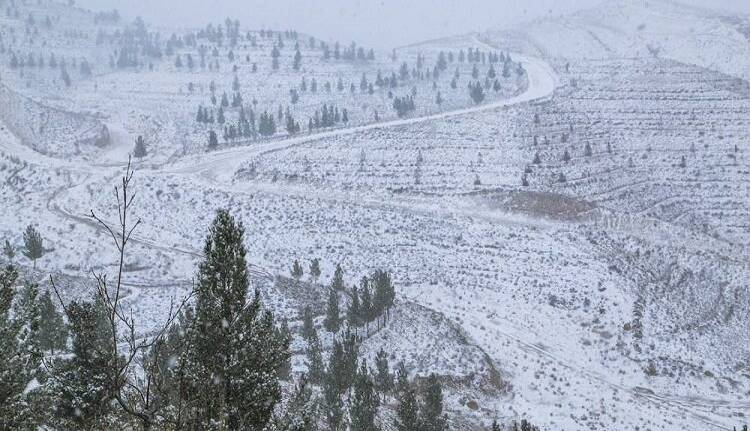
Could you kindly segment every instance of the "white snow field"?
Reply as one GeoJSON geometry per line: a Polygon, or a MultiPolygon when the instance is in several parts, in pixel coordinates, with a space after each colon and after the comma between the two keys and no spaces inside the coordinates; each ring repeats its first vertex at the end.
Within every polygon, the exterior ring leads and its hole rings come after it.
{"type": "MultiPolygon", "coordinates": [[[[93,210],[109,219],[116,211],[112,193],[139,134],[146,138],[147,156],[135,159],[136,216],[143,220],[128,256],[126,301],[146,323],[143,336],[163,318],[171,298],[183,296],[193,279],[207,228],[217,208],[227,208],[244,223],[253,283],[262,289],[265,303],[299,330],[303,306],[312,305],[321,334],[327,282],[340,262],[349,286],[378,268],[391,270],[398,293],[390,324],[367,331],[362,351],[371,359],[382,346],[415,375],[439,374],[443,379],[452,427],[461,430],[485,429],[491,422],[528,418],[546,430],[732,430],[750,416],[750,223],[750,108],[745,17],[728,17],[663,1],[616,1],[570,16],[539,21],[518,29],[460,36],[411,45],[361,61],[324,59],[318,39],[243,29],[235,48],[202,39],[196,46],[186,43],[156,57],[139,56],[135,66],[109,65],[120,45],[114,34],[134,27],[130,22],[94,22],[92,13],[56,3],[17,2],[20,19],[0,11],[0,93],[14,95],[0,110],[0,237],[20,246],[23,229],[33,223],[42,233],[49,251],[35,266],[21,260],[26,275],[45,284],[50,275],[58,279],[68,300],[90,293],[90,271],[110,269],[116,258],[105,233],[86,216],[93,210]],[[279,105],[302,124],[300,133],[288,134],[281,120],[274,135],[222,139],[222,128],[239,119],[240,110],[276,115],[279,105]],[[218,113],[222,92],[232,96],[234,76],[240,81],[241,107],[226,107],[226,125],[197,123],[198,105],[218,113]],[[324,104],[348,109],[350,121],[308,131],[307,119],[324,104]],[[403,61],[416,70],[417,57],[424,57],[422,72],[399,79],[398,86],[360,90],[361,77],[399,75],[403,61]],[[288,276],[294,258],[306,264],[313,256],[322,259],[321,283],[291,281],[288,276]],[[496,67],[500,90],[486,89],[486,100],[474,104],[467,89],[476,64],[480,81],[496,67]],[[66,59],[72,83],[64,84],[59,67],[11,67],[10,54],[25,58],[66,59]],[[502,77],[502,63],[459,61],[469,49],[511,57],[512,73],[502,77]],[[416,110],[399,119],[391,106],[393,98],[415,93],[416,110]],[[28,15],[53,17],[51,27],[38,25],[33,37],[26,34],[28,15]],[[283,40],[279,71],[272,70],[271,48],[279,35],[283,40]],[[220,65],[199,67],[200,43],[210,47],[206,62],[220,65]],[[303,53],[300,71],[291,66],[295,42],[303,53]],[[436,78],[432,72],[441,52],[450,58],[436,78]],[[300,90],[302,78],[318,81],[317,92],[300,90]],[[208,131],[218,131],[218,147],[208,149],[208,131]],[[93,65],[91,76],[77,70],[84,59],[93,65]],[[299,90],[299,103],[291,104],[290,89],[299,90]],[[220,101],[211,102],[211,82],[220,101]]],[[[304,371],[305,340],[294,334],[294,369],[304,371]]],[[[164,41],[173,30],[161,29],[164,41]]]]}

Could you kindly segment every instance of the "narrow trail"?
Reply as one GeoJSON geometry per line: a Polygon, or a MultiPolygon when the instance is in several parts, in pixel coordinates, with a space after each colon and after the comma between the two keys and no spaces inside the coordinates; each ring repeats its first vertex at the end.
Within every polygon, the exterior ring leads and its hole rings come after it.
{"type": "MultiPolygon", "coordinates": [[[[512,98],[491,103],[419,117],[395,120],[323,132],[244,147],[236,147],[207,154],[189,156],[149,170],[150,174],[176,174],[187,175],[209,182],[211,186],[237,191],[237,187],[227,183],[239,167],[253,158],[320,140],[349,136],[370,131],[396,128],[514,106],[547,99],[553,94],[558,82],[555,73],[547,63],[538,59],[521,55],[514,55],[514,59],[521,62],[527,71],[529,82],[526,91],[512,98]]],[[[519,335],[506,330],[501,323],[494,320],[487,323],[495,336],[511,340],[519,348],[554,362],[582,377],[598,383],[613,390],[626,392],[634,399],[657,405],[681,415],[688,415],[711,429],[730,430],[728,426],[712,418],[707,410],[716,407],[723,407],[750,410],[750,403],[744,403],[705,399],[686,399],[682,397],[658,394],[641,387],[627,387],[600,374],[584,368],[551,350],[526,341],[519,335]]],[[[87,226],[93,229],[102,229],[97,223],[88,216],[71,212],[58,202],[64,201],[65,194],[91,180],[94,175],[113,177],[121,173],[121,167],[113,165],[99,165],[61,160],[42,155],[12,139],[0,139],[0,150],[35,164],[71,172],[88,174],[87,178],[78,184],[68,183],[54,190],[48,198],[46,204],[47,211],[59,218],[87,226]]],[[[151,239],[135,236],[133,242],[148,248],[171,254],[178,254],[193,258],[202,258],[202,251],[190,248],[165,246],[151,239]]],[[[360,204],[391,210],[433,213],[434,209],[407,202],[395,206],[391,203],[372,200],[363,203],[360,199],[360,204]]],[[[155,287],[156,283],[134,283],[130,287],[139,289],[155,287]]],[[[274,276],[262,268],[256,267],[253,272],[261,276],[274,276]]],[[[476,345],[497,358],[497,352],[492,352],[491,346],[476,345]]],[[[442,211],[463,216],[456,208],[443,208],[442,211]]],[[[476,38],[476,44],[498,49],[476,38]]],[[[352,197],[343,197],[342,202],[351,201],[352,197]]],[[[449,316],[450,312],[433,311],[449,316]]],[[[499,219],[501,223],[510,221],[499,219]]]]}

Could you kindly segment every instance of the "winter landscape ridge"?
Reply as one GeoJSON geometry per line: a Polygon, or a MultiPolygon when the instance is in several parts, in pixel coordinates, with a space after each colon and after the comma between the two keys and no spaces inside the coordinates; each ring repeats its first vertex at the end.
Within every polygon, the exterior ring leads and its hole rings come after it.
{"type": "MultiPolygon", "coordinates": [[[[542,430],[734,430],[746,425],[750,411],[750,163],[746,155],[750,147],[750,16],[702,9],[670,1],[614,0],[564,16],[550,16],[508,29],[480,31],[407,45],[387,52],[283,29],[250,29],[232,18],[200,28],[174,30],[53,0],[0,0],[0,241],[5,245],[0,264],[15,267],[20,276],[0,278],[16,297],[4,310],[0,288],[0,317],[6,347],[27,336],[32,325],[13,326],[27,315],[29,285],[48,293],[72,339],[38,354],[36,365],[21,373],[13,356],[0,354],[0,376],[23,390],[1,392],[0,428],[31,429],[146,429],[177,429],[166,406],[137,416],[127,409],[145,409],[136,393],[151,369],[137,361],[123,368],[117,395],[102,394],[101,416],[86,416],[93,403],[68,411],[47,390],[58,388],[55,371],[76,360],[76,334],[70,310],[108,292],[94,274],[108,274],[110,293],[117,275],[123,275],[116,309],[138,319],[131,334],[124,317],[112,343],[127,358],[134,344],[178,340],[188,319],[175,306],[200,312],[214,257],[209,246],[244,245],[247,265],[235,270],[249,278],[248,303],[255,288],[283,334],[288,334],[288,370],[280,375],[280,396],[268,429],[332,429],[329,383],[337,353],[356,344],[352,382],[335,397],[343,412],[338,429],[403,429],[405,386],[420,394],[423,417],[430,407],[429,388],[440,387],[445,423],[422,423],[416,429],[511,429],[523,419],[542,430]],[[117,226],[122,205],[113,194],[132,167],[130,220],[140,219],[122,260],[105,225],[117,226]],[[358,360],[369,363],[378,394],[372,427],[362,426],[367,377],[356,373],[358,360]],[[367,314],[363,295],[383,290],[367,314]],[[313,417],[304,427],[290,418],[295,414],[313,417]],[[299,388],[302,373],[310,379],[307,393],[299,388]],[[388,388],[382,376],[404,376],[388,388]],[[32,403],[39,415],[17,415],[32,403]],[[233,230],[235,220],[244,226],[244,237],[233,230]],[[36,247],[31,231],[42,236],[36,247]]],[[[166,368],[183,366],[184,349],[166,368]]],[[[229,419],[224,429],[243,429],[229,419]]]]}

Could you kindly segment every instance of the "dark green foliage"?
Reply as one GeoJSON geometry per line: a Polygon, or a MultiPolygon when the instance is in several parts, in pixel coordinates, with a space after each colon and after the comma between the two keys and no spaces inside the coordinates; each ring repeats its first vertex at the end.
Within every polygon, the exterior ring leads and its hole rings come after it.
{"type": "Polygon", "coordinates": [[[361,322],[360,318],[361,316],[360,304],[358,290],[356,284],[352,289],[351,298],[348,309],[347,314],[348,321],[350,326],[359,326],[361,322]]]}
{"type": "Polygon", "coordinates": [[[326,317],[324,323],[324,325],[327,331],[335,333],[339,331],[340,325],[340,320],[339,297],[337,292],[334,288],[329,289],[327,306],[326,317]]]}
{"type": "Polygon", "coordinates": [[[419,429],[419,406],[415,392],[408,379],[408,375],[402,362],[397,373],[397,398],[398,402],[396,410],[396,416],[394,420],[395,428],[399,431],[411,431],[419,429]]]}
{"type": "Polygon", "coordinates": [[[299,379],[288,403],[287,404],[283,422],[279,428],[286,431],[313,431],[317,430],[318,408],[317,404],[313,398],[311,389],[306,376],[302,374],[299,379]]]}
{"type": "Polygon", "coordinates": [[[409,114],[409,113],[414,112],[416,108],[413,96],[407,95],[408,96],[398,97],[394,98],[393,107],[396,112],[398,117],[402,118],[409,114]]]}
{"type": "Polygon", "coordinates": [[[316,332],[313,327],[313,332],[307,339],[308,344],[307,353],[307,364],[309,381],[314,384],[321,384],[325,377],[325,369],[323,364],[321,343],[316,332]]]}
{"type": "Polygon", "coordinates": [[[142,136],[138,136],[136,140],[135,147],[133,152],[133,156],[140,159],[141,158],[145,157],[147,154],[147,148],[146,150],[145,142],[142,136]]]}
{"type": "Polygon", "coordinates": [[[350,400],[349,412],[351,421],[350,428],[351,431],[378,431],[379,427],[376,426],[375,421],[379,404],[379,399],[376,394],[374,384],[369,374],[366,362],[363,361],[357,374],[354,382],[353,395],[350,400]]]}
{"type": "Polygon", "coordinates": [[[313,281],[317,281],[321,274],[320,262],[319,259],[315,258],[311,260],[310,265],[309,272],[310,276],[313,281]]]}
{"type": "Polygon", "coordinates": [[[298,260],[295,259],[292,266],[291,273],[291,274],[294,279],[299,281],[302,278],[304,271],[298,260]]]}
{"type": "Polygon", "coordinates": [[[535,426],[529,422],[525,419],[522,419],[520,423],[514,421],[511,426],[510,431],[539,431],[539,428],[535,426]]]}
{"type": "Polygon", "coordinates": [[[0,429],[35,429],[36,418],[31,405],[31,395],[24,392],[28,384],[37,374],[41,359],[41,352],[38,347],[39,312],[37,298],[37,286],[28,284],[17,299],[14,291],[18,278],[18,272],[10,266],[0,272],[0,429]]]}
{"type": "Polygon", "coordinates": [[[345,286],[344,285],[343,274],[344,274],[343,270],[339,264],[337,264],[331,284],[331,289],[338,291],[344,290],[345,286]]]}
{"type": "Polygon", "coordinates": [[[383,397],[391,391],[393,387],[393,377],[390,373],[390,369],[386,352],[381,347],[376,356],[376,365],[375,384],[378,391],[383,397]]]}
{"type": "Polygon", "coordinates": [[[302,332],[301,334],[304,339],[309,340],[313,335],[315,330],[313,318],[313,314],[312,310],[310,306],[306,306],[303,310],[302,317],[303,323],[302,332]]]}
{"type": "Polygon", "coordinates": [[[209,137],[208,146],[209,150],[215,150],[218,146],[218,138],[216,134],[212,129],[209,133],[209,137]]]}
{"type": "Polygon", "coordinates": [[[40,319],[39,330],[39,347],[44,351],[57,351],[64,350],[67,344],[68,332],[67,327],[63,319],[62,315],[57,309],[52,299],[50,291],[46,290],[39,298],[40,319]]]}
{"type": "Polygon", "coordinates": [[[479,81],[475,82],[471,82],[468,86],[471,99],[473,100],[475,104],[481,104],[485,99],[484,87],[482,85],[479,81]]]}
{"type": "Polygon", "coordinates": [[[249,288],[243,226],[224,210],[219,210],[209,232],[204,248],[204,259],[199,266],[194,328],[189,342],[191,347],[185,358],[188,382],[185,388],[190,413],[186,420],[188,427],[199,427],[210,423],[233,429],[262,429],[269,421],[274,408],[282,396],[277,374],[289,357],[289,339],[277,330],[271,313],[262,309],[259,292],[255,293],[250,303],[246,301],[249,288]]]}
{"type": "Polygon", "coordinates": [[[442,431],[447,430],[447,418],[443,411],[443,401],[442,388],[440,382],[435,374],[431,374],[427,379],[422,390],[422,405],[420,413],[420,418],[421,430],[428,431],[442,431]]]}
{"type": "Polygon", "coordinates": [[[50,392],[56,395],[54,410],[57,418],[61,424],[70,429],[92,429],[105,427],[107,416],[111,411],[112,392],[108,388],[118,388],[124,382],[111,380],[110,367],[111,362],[117,360],[114,356],[114,342],[111,337],[104,305],[98,300],[94,302],[73,302],[66,306],[72,340],[72,356],[53,362],[50,392]]]}
{"type": "Polygon", "coordinates": [[[23,235],[24,244],[23,255],[33,261],[33,269],[35,269],[37,259],[41,258],[45,252],[41,235],[32,225],[28,225],[23,235]]]}
{"type": "Polygon", "coordinates": [[[3,253],[10,263],[12,264],[15,257],[16,253],[15,247],[11,244],[9,240],[6,239],[4,242],[3,249],[3,253]]]}

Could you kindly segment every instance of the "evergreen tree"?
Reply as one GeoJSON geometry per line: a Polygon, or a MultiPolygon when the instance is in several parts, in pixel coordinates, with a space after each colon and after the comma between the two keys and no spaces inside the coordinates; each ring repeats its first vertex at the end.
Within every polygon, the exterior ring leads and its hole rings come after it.
{"type": "Polygon", "coordinates": [[[307,362],[308,374],[310,382],[314,384],[321,384],[325,377],[325,370],[323,362],[321,344],[316,331],[313,327],[311,334],[307,339],[308,343],[307,354],[307,362]]]}
{"type": "Polygon", "coordinates": [[[350,402],[349,412],[351,420],[350,431],[378,431],[379,427],[374,423],[379,405],[379,399],[375,393],[373,381],[369,374],[366,361],[363,361],[357,374],[354,386],[354,392],[350,402]]]}
{"type": "Polygon", "coordinates": [[[3,253],[11,264],[12,264],[16,254],[15,247],[11,244],[9,240],[6,239],[4,242],[3,249],[3,253]]]}
{"type": "Polygon", "coordinates": [[[49,290],[46,290],[39,298],[40,319],[39,334],[39,347],[44,351],[51,351],[53,352],[63,350],[67,347],[68,330],[61,313],[59,313],[53,301],[49,290]]]}
{"type": "Polygon", "coordinates": [[[330,431],[339,431],[342,425],[344,412],[343,411],[343,404],[337,384],[336,385],[337,380],[333,378],[333,373],[336,371],[329,369],[323,387],[323,397],[325,409],[325,419],[330,431]]]}
{"type": "Polygon", "coordinates": [[[312,258],[310,264],[309,273],[312,281],[317,282],[317,281],[321,274],[320,262],[318,258],[312,258]]]}
{"type": "Polygon", "coordinates": [[[146,156],[147,152],[145,144],[143,137],[139,135],[137,139],[136,138],[135,146],[133,154],[133,156],[140,159],[146,156]]]}
{"type": "Polygon", "coordinates": [[[19,274],[11,265],[0,272],[0,429],[36,429],[38,424],[30,402],[30,394],[25,393],[27,387],[37,373],[41,360],[38,331],[40,320],[37,298],[37,289],[35,285],[29,285],[24,288],[20,299],[15,301],[15,289],[19,274]]]}
{"type": "Polygon", "coordinates": [[[298,48],[295,54],[294,59],[293,68],[295,71],[299,71],[301,67],[302,56],[298,48]]]}
{"type": "Polygon", "coordinates": [[[208,148],[209,150],[213,150],[217,148],[218,146],[218,138],[216,134],[212,129],[209,133],[209,137],[208,148]]]}
{"type": "Polygon", "coordinates": [[[249,305],[247,301],[249,286],[244,238],[244,227],[225,210],[219,210],[206,240],[197,278],[194,330],[190,342],[191,348],[185,358],[188,377],[186,391],[191,408],[187,419],[188,429],[213,424],[220,428],[237,429],[261,429],[268,424],[274,409],[281,397],[281,389],[278,380],[278,372],[289,358],[289,339],[276,329],[272,313],[263,310],[257,289],[249,305]]]}
{"type": "Polygon", "coordinates": [[[35,271],[36,265],[36,261],[43,256],[44,252],[43,240],[40,233],[31,225],[28,225],[23,235],[24,244],[24,248],[23,252],[24,256],[33,261],[33,268],[35,271]]]}
{"type": "Polygon", "coordinates": [[[393,378],[391,374],[388,360],[386,352],[381,348],[377,353],[375,361],[377,373],[375,376],[375,384],[378,391],[385,401],[385,396],[390,392],[393,386],[393,378]]]}
{"type": "Polygon", "coordinates": [[[311,307],[308,305],[306,305],[303,310],[303,323],[302,330],[301,334],[304,339],[308,340],[312,337],[315,330],[313,314],[311,307]]]}
{"type": "Polygon", "coordinates": [[[447,418],[443,411],[443,401],[442,388],[440,382],[435,374],[431,374],[427,379],[422,390],[422,407],[420,413],[420,418],[421,430],[428,431],[443,431],[447,430],[447,418]]]}
{"type": "Polygon", "coordinates": [[[286,431],[313,431],[317,430],[317,420],[318,414],[316,406],[312,396],[312,391],[308,384],[308,377],[302,374],[297,383],[286,408],[284,424],[281,428],[286,431]]]}
{"type": "Polygon", "coordinates": [[[114,355],[114,342],[111,337],[104,305],[98,299],[93,302],[72,302],[66,306],[69,328],[72,338],[72,355],[55,361],[52,368],[50,392],[55,395],[54,413],[63,427],[69,429],[96,429],[107,428],[107,417],[112,409],[112,389],[118,387],[123,382],[113,381],[109,372],[112,361],[120,361],[114,355]]]}
{"type": "Polygon", "coordinates": [[[478,82],[473,83],[469,83],[469,90],[471,99],[476,103],[474,104],[479,104],[484,101],[485,97],[484,89],[480,82],[476,81],[478,82]]]}
{"type": "Polygon", "coordinates": [[[334,290],[339,291],[344,289],[343,270],[339,264],[337,264],[331,284],[331,288],[334,290]]]}
{"type": "Polygon", "coordinates": [[[292,267],[291,274],[294,279],[298,281],[302,278],[303,274],[303,269],[301,265],[299,264],[298,260],[295,259],[292,267]]]}
{"type": "Polygon", "coordinates": [[[396,416],[394,420],[395,428],[399,431],[411,431],[421,429],[419,419],[420,415],[419,410],[419,406],[415,392],[408,379],[408,375],[403,363],[401,363],[397,375],[397,394],[398,402],[396,410],[396,416]]]}
{"type": "Polygon", "coordinates": [[[356,336],[347,330],[343,337],[343,341],[342,345],[343,349],[343,353],[339,369],[339,373],[341,377],[341,388],[342,392],[348,390],[355,381],[357,374],[357,369],[359,353],[359,347],[357,341],[356,336]]]}
{"type": "Polygon", "coordinates": [[[327,306],[326,319],[325,317],[324,325],[327,331],[334,333],[338,332],[340,325],[339,297],[336,289],[332,288],[329,291],[327,306]]]}
{"type": "Polygon", "coordinates": [[[359,298],[358,290],[356,284],[352,289],[351,299],[349,305],[347,313],[348,322],[350,327],[355,327],[359,326],[362,322],[360,319],[361,314],[359,298]]]}
{"type": "Polygon", "coordinates": [[[363,277],[360,283],[360,288],[362,295],[360,310],[361,320],[362,323],[369,324],[374,318],[374,312],[372,299],[368,279],[365,277],[363,277]]]}

